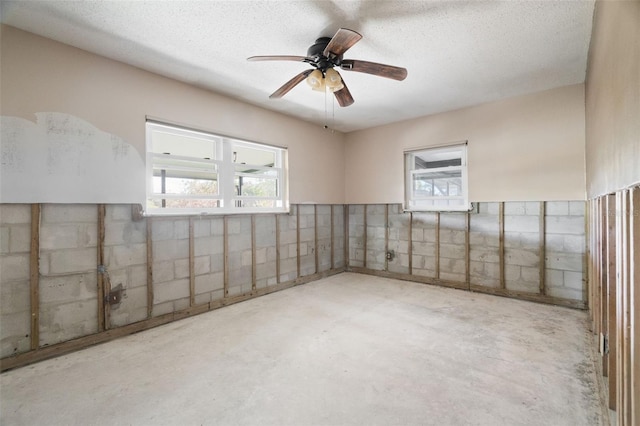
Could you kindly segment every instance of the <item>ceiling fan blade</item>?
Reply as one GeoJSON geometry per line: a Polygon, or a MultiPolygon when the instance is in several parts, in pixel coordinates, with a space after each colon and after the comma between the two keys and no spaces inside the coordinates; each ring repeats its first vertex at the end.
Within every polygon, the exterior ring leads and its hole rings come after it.
{"type": "Polygon", "coordinates": [[[246,59],[249,61],[296,61],[303,62],[308,58],[303,56],[285,55],[274,55],[272,56],[253,56],[246,59]]]}
{"type": "Polygon", "coordinates": [[[340,90],[333,93],[338,103],[342,107],[346,107],[353,104],[354,100],[350,92],[341,76],[340,75],[344,87],[340,90]]]}
{"type": "Polygon", "coordinates": [[[302,72],[291,79],[269,96],[269,98],[274,99],[280,98],[290,91],[297,85],[305,79],[314,69],[310,69],[302,72]]]}
{"type": "Polygon", "coordinates": [[[353,71],[365,73],[401,81],[405,79],[407,75],[407,70],[404,68],[372,62],[357,60],[343,60],[340,65],[341,69],[349,71],[353,71]]]}
{"type": "Polygon", "coordinates": [[[327,45],[323,53],[327,58],[332,54],[336,56],[340,56],[361,39],[362,35],[352,30],[344,28],[340,28],[333,37],[327,45]]]}

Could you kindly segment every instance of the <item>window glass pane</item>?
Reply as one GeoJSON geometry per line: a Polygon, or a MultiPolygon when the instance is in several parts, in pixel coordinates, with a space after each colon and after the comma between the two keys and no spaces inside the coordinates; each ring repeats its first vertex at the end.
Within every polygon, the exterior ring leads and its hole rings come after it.
{"type": "Polygon", "coordinates": [[[282,207],[282,202],[278,200],[235,200],[236,207],[245,208],[273,208],[282,207]]]}
{"type": "Polygon", "coordinates": [[[413,197],[437,197],[462,196],[462,174],[461,170],[455,170],[453,171],[445,171],[433,173],[422,173],[413,175],[413,197]]]}
{"type": "Polygon", "coordinates": [[[434,149],[432,150],[427,150],[419,152],[413,154],[414,166],[415,170],[440,168],[447,167],[458,166],[458,167],[462,165],[462,151],[459,149],[434,149]]]}
{"type": "Polygon", "coordinates": [[[272,150],[268,150],[258,149],[251,147],[238,145],[234,145],[233,162],[239,164],[244,164],[258,166],[265,166],[274,167],[276,160],[276,153],[272,150]]]}
{"type": "Polygon", "coordinates": [[[156,153],[207,159],[215,159],[215,140],[212,138],[198,137],[196,133],[189,135],[177,133],[171,133],[157,129],[152,132],[152,152],[156,153]]]}
{"type": "Polygon", "coordinates": [[[254,167],[250,166],[242,165],[236,165],[235,168],[236,172],[241,173],[254,174],[262,176],[278,177],[278,169],[264,169],[260,168],[258,169],[254,167]]]}
{"type": "Polygon", "coordinates": [[[211,179],[204,179],[181,177],[175,177],[165,176],[164,181],[164,192],[162,188],[163,178],[162,176],[154,176],[153,181],[153,192],[157,194],[196,195],[218,195],[218,184],[215,173],[211,179]]]}
{"type": "Polygon", "coordinates": [[[164,199],[166,200],[158,199],[149,199],[147,202],[147,208],[195,208],[193,209],[202,208],[216,208],[220,207],[220,201],[212,199],[164,199]]]}
{"type": "Polygon", "coordinates": [[[235,176],[235,182],[236,194],[240,196],[271,197],[277,197],[277,179],[265,178],[261,177],[235,176]]]}

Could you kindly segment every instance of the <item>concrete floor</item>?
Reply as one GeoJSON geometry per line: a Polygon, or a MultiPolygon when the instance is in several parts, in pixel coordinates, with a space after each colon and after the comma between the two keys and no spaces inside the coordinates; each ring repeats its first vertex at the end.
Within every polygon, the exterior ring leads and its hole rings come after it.
{"type": "Polygon", "coordinates": [[[485,295],[362,275],[345,273],[174,323],[0,375],[1,424],[6,425],[164,425],[241,425],[246,424],[325,425],[602,425],[602,419],[585,312],[485,295]]]}

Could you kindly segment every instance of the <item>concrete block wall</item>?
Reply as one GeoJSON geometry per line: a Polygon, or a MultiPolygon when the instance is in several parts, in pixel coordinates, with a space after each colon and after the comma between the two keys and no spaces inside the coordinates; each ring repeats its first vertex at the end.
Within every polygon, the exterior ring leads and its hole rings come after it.
{"type": "Polygon", "coordinates": [[[394,251],[394,258],[387,261],[387,269],[391,272],[402,274],[409,274],[409,240],[410,242],[409,222],[412,216],[402,211],[402,206],[398,204],[388,205],[388,224],[389,228],[388,235],[388,249],[394,251]]]}
{"type": "Polygon", "coordinates": [[[107,205],[105,209],[105,223],[104,258],[105,268],[107,272],[106,277],[109,281],[112,289],[120,285],[124,288],[122,299],[117,309],[112,309],[110,319],[112,328],[137,322],[146,318],[147,314],[147,237],[146,222],[142,221],[135,222],[131,221],[131,207],[127,205],[107,205]]]}
{"type": "Polygon", "coordinates": [[[187,308],[190,304],[189,257],[189,219],[182,218],[163,218],[153,219],[151,227],[153,291],[153,306],[152,311],[154,317],[187,308]]]}
{"type": "MultiPolygon", "coordinates": [[[[314,205],[292,206],[291,214],[159,217],[132,219],[132,205],[105,205],[102,243],[100,228],[100,205],[42,204],[37,228],[39,301],[35,309],[39,315],[37,347],[41,348],[100,332],[102,324],[112,330],[146,321],[155,324],[154,319],[161,317],[163,323],[173,319],[165,314],[180,313],[179,318],[189,313],[192,307],[198,312],[218,306],[228,297],[250,298],[264,293],[270,287],[277,289],[297,283],[298,279],[345,267],[345,206],[314,205]],[[103,278],[105,288],[123,287],[122,300],[116,305],[104,305],[102,294],[98,295],[98,276],[103,278]],[[103,262],[99,269],[99,251],[103,262]],[[103,310],[104,318],[97,320],[103,310]],[[228,293],[224,294],[226,281],[228,293]]],[[[0,205],[0,349],[2,358],[28,353],[31,349],[31,258],[32,254],[31,225],[32,205],[0,205]]]]}
{"type": "Polygon", "coordinates": [[[97,311],[98,296],[97,291],[97,236],[98,210],[96,205],[77,205],[43,204],[41,212],[40,237],[40,285],[39,324],[40,346],[46,346],[97,332],[98,328],[97,311]]]}
{"type": "Polygon", "coordinates": [[[486,287],[500,287],[500,234],[499,211],[499,203],[479,203],[476,213],[472,214],[470,218],[469,247],[470,266],[469,270],[470,280],[474,284],[486,287]]]}
{"type": "Polygon", "coordinates": [[[30,266],[31,210],[30,205],[0,205],[0,280],[2,284],[0,291],[0,357],[5,357],[11,355],[28,351],[30,347],[31,336],[30,321],[31,316],[30,299],[30,266]]]}
{"type": "Polygon", "coordinates": [[[402,211],[402,205],[349,205],[349,267],[416,276],[419,282],[429,278],[433,283],[452,284],[458,287],[495,289],[501,294],[528,294],[573,301],[584,302],[586,285],[585,256],[586,237],[585,226],[585,203],[580,201],[563,201],[543,202],[530,202],[478,203],[470,214],[453,212],[417,212],[410,214],[402,211]],[[394,250],[396,257],[385,264],[384,254],[388,250],[394,250]],[[367,228],[364,236],[365,211],[367,228]],[[385,208],[389,218],[385,224],[385,208]],[[411,269],[407,260],[411,254],[411,269]],[[501,243],[501,226],[504,238],[501,243]],[[366,265],[363,254],[366,249],[366,265]]]}
{"type": "Polygon", "coordinates": [[[434,278],[436,277],[436,233],[437,213],[414,213],[412,226],[410,243],[412,247],[412,273],[419,276],[434,278]]]}
{"type": "Polygon", "coordinates": [[[507,289],[534,293],[538,292],[540,284],[540,243],[540,202],[506,202],[504,206],[504,236],[505,258],[505,281],[507,289]]]}
{"type": "Polygon", "coordinates": [[[555,201],[546,203],[546,233],[545,237],[546,255],[545,263],[546,285],[548,294],[557,297],[581,300],[586,299],[586,289],[585,270],[586,266],[585,215],[585,203],[577,201],[555,201]]]}

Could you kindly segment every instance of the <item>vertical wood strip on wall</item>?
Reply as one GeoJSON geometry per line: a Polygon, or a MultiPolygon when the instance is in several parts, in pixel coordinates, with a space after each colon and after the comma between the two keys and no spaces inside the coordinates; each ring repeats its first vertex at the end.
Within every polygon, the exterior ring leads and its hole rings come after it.
{"type": "Polygon", "coordinates": [[[621,219],[619,237],[618,272],[618,298],[619,302],[618,325],[619,333],[618,368],[619,372],[618,377],[619,388],[618,393],[619,402],[618,406],[619,420],[619,425],[631,425],[631,413],[630,360],[631,356],[630,347],[630,331],[631,327],[630,302],[630,288],[632,284],[630,280],[630,236],[629,232],[630,224],[630,190],[624,190],[620,192],[621,204],[617,213],[621,219]]]}
{"type": "Polygon", "coordinates": [[[30,346],[33,351],[39,348],[39,306],[40,302],[39,289],[39,277],[40,259],[39,255],[40,245],[40,230],[41,204],[31,204],[30,243],[30,346]]]}
{"type": "Polygon", "coordinates": [[[255,291],[257,288],[257,283],[256,274],[257,274],[256,267],[257,269],[256,260],[256,218],[255,214],[251,214],[251,250],[252,272],[252,291],[255,291]]]}
{"type": "Polygon", "coordinates": [[[330,269],[335,269],[335,258],[334,245],[335,241],[334,234],[334,206],[332,203],[330,206],[330,227],[331,231],[330,240],[330,252],[331,260],[330,269]]]}
{"type": "Polygon", "coordinates": [[[344,267],[347,268],[349,267],[349,205],[343,205],[343,212],[344,242],[343,246],[344,250],[344,267]]]}
{"type": "Polygon", "coordinates": [[[98,227],[100,228],[102,235],[98,240],[97,249],[99,259],[100,271],[98,275],[103,275],[102,286],[102,293],[98,293],[98,305],[103,305],[104,323],[104,330],[109,330],[111,327],[110,315],[111,317],[111,305],[108,301],[111,290],[111,283],[108,271],[104,262],[104,253],[105,249],[104,245],[106,206],[103,204],[98,204],[98,227]]]}
{"type": "Polygon", "coordinates": [[[616,276],[617,270],[616,236],[619,218],[617,214],[618,205],[621,201],[615,194],[606,195],[603,207],[604,221],[602,241],[603,265],[604,278],[603,283],[603,305],[601,309],[603,316],[603,323],[602,328],[608,338],[608,347],[609,351],[607,355],[608,363],[609,401],[609,409],[617,410],[618,388],[619,381],[617,376],[618,366],[618,344],[619,340],[618,319],[619,306],[617,305],[618,297],[618,289],[616,276]]]}
{"type": "Polygon", "coordinates": [[[408,262],[409,274],[412,275],[413,273],[413,260],[412,251],[413,247],[412,240],[413,216],[413,212],[409,212],[410,218],[409,216],[408,237],[408,262]]]}
{"type": "Polygon", "coordinates": [[[98,218],[97,229],[97,234],[98,238],[97,245],[97,263],[98,267],[97,280],[97,316],[98,332],[101,332],[105,330],[105,276],[106,271],[105,266],[104,255],[105,245],[104,247],[105,237],[105,220],[106,210],[104,204],[97,204],[97,211],[98,218]]]}
{"type": "Polygon", "coordinates": [[[504,223],[504,202],[500,202],[499,205],[499,266],[500,288],[505,289],[506,287],[505,272],[505,240],[504,231],[505,228],[504,223]]]}
{"type": "Polygon", "coordinates": [[[228,222],[229,218],[225,215],[223,218],[223,289],[224,297],[228,297],[229,291],[229,245],[228,226],[228,222]]]}
{"type": "Polygon", "coordinates": [[[319,273],[319,258],[318,247],[319,249],[318,240],[318,221],[317,204],[314,204],[314,249],[315,259],[314,257],[315,265],[315,273],[319,273]]]}
{"type": "Polygon", "coordinates": [[[640,289],[638,283],[640,283],[640,186],[637,186],[632,189],[631,197],[630,216],[630,228],[629,232],[631,240],[631,244],[629,256],[629,262],[631,267],[630,274],[630,281],[632,284],[630,287],[630,302],[631,322],[633,326],[630,345],[632,356],[630,363],[631,369],[630,373],[631,383],[630,385],[632,398],[631,403],[631,425],[635,425],[640,424],[640,289]]]}
{"type": "Polygon", "coordinates": [[[296,207],[296,257],[297,273],[297,277],[301,277],[301,269],[300,246],[300,206],[299,203],[296,207]]]}
{"type": "Polygon", "coordinates": [[[468,290],[470,288],[470,229],[470,222],[471,216],[469,211],[467,210],[465,220],[465,282],[468,290]]]}
{"type": "Polygon", "coordinates": [[[281,261],[280,240],[280,216],[277,214],[275,214],[275,228],[276,250],[276,284],[280,284],[281,280],[280,265],[281,261]]]}
{"type": "Polygon", "coordinates": [[[363,268],[367,268],[367,244],[368,246],[367,237],[368,230],[367,219],[367,204],[364,204],[364,210],[363,214],[364,216],[363,221],[364,225],[363,240],[363,248],[364,252],[363,259],[363,268]]]}
{"type": "Polygon", "coordinates": [[[436,280],[440,278],[440,212],[436,212],[435,215],[436,220],[435,227],[435,278],[436,280]]]}
{"type": "Polygon", "coordinates": [[[195,260],[194,223],[194,219],[191,215],[189,218],[189,265],[190,301],[190,306],[195,306],[195,260]]]}
{"type": "Polygon", "coordinates": [[[153,252],[152,229],[152,218],[147,216],[146,221],[146,235],[147,257],[147,318],[151,318],[153,311],[153,301],[154,297],[153,286],[153,252]]]}
{"type": "Polygon", "coordinates": [[[384,270],[386,271],[388,270],[389,260],[387,255],[389,251],[389,204],[385,204],[385,217],[384,221],[385,225],[385,265],[384,270]]]}
{"type": "Polygon", "coordinates": [[[546,201],[540,201],[539,212],[539,282],[539,293],[542,295],[546,295],[547,291],[546,290],[546,201]]]}

